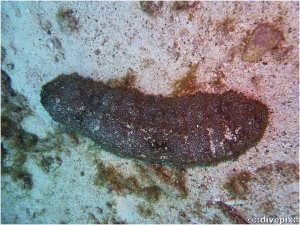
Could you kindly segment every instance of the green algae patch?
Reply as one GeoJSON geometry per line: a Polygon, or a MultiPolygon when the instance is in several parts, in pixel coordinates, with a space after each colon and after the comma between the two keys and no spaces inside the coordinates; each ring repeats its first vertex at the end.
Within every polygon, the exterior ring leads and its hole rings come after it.
{"type": "Polygon", "coordinates": [[[134,70],[132,68],[128,68],[128,70],[125,76],[120,79],[116,78],[117,79],[112,79],[112,78],[108,80],[107,85],[111,88],[132,88],[136,81],[138,76],[138,73],[134,70]]]}
{"type": "Polygon", "coordinates": [[[260,207],[259,206],[260,211],[264,213],[264,215],[271,215],[271,212],[272,214],[275,210],[276,212],[276,205],[275,205],[276,203],[272,200],[266,200],[266,201],[262,203],[260,207]]]}
{"type": "Polygon", "coordinates": [[[242,198],[245,196],[243,195],[249,194],[249,189],[248,182],[249,182],[253,179],[253,175],[250,172],[246,171],[240,171],[242,172],[232,174],[229,179],[229,182],[224,185],[224,188],[227,189],[234,198],[242,198]]]}
{"type": "Polygon", "coordinates": [[[186,75],[180,79],[174,82],[173,86],[174,92],[173,90],[172,95],[177,96],[181,96],[183,95],[195,93],[199,88],[199,86],[197,82],[197,79],[196,74],[199,67],[199,63],[192,65],[186,75]]]}
{"type": "Polygon", "coordinates": [[[33,186],[32,174],[30,173],[25,169],[17,169],[19,170],[15,170],[11,171],[11,176],[14,182],[19,182],[20,185],[22,189],[29,190],[31,190],[33,186]]]}
{"type": "Polygon", "coordinates": [[[215,68],[214,72],[216,75],[213,79],[209,84],[217,90],[222,90],[225,86],[226,88],[226,84],[223,79],[226,77],[222,70],[216,69],[215,68]]]}
{"type": "Polygon", "coordinates": [[[28,105],[24,97],[15,92],[11,87],[11,79],[3,69],[1,72],[1,144],[1,151],[2,155],[1,160],[1,174],[11,176],[12,180],[18,184],[21,189],[27,190],[31,190],[33,186],[32,174],[28,172],[24,164],[26,163],[27,155],[36,145],[38,141],[38,136],[25,132],[20,125],[21,120],[23,119],[23,115],[28,115],[30,112],[28,105]]]}
{"type": "Polygon", "coordinates": [[[185,198],[188,196],[188,189],[186,183],[186,170],[184,169],[179,169],[171,168],[160,165],[154,165],[152,164],[147,166],[147,170],[152,172],[160,182],[166,185],[166,190],[168,190],[170,186],[171,187],[178,192],[180,197],[185,198]]]}
{"type": "Polygon", "coordinates": [[[1,174],[4,176],[10,176],[12,181],[16,183],[21,190],[30,191],[34,186],[34,181],[33,176],[28,169],[26,164],[29,159],[34,159],[42,170],[48,173],[52,169],[58,167],[63,163],[58,154],[62,148],[59,142],[59,132],[41,140],[37,135],[27,132],[22,128],[21,123],[26,116],[33,116],[28,103],[24,96],[14,91],[11,86],[11,80],[6,71],[2,70],[1,73],[1,146],[1,174]],[[42,157],[45,152],[53,151],[57,150],[58,152],[55,158],[50,156],[42,157]],[[39,158],[43,158],[40,161],[39,158]]]}
{"type": "Polygon", "coordinates": [[[139,174],[143,176],[143,177],[137,175],[133,175],[127,176],[122,173],[122,169],[117,167],[110,164],[105,164],[100,161],[96,161],[97,171],[96,175],[94,179],[94,184],[95,186],[107,188],[108,191],[112,191],[118,195],[124,196],[129,194],[133,194],[137,196],[142,198],[148,202],[153,203],[159,201],[160,197],[164,194],[161,188],[154,183],[146,174],[139,174]]]}
{"type": "Polygon", "coordinates": [[[224,35],[228,35],[230,31],[231,32],[234,32],[235,30],[235,18],[226,17],[226,18],[223,19],[225,20],[219,21],[218,20],[216,24],[217,30],[221,31],[224,35]]]}
{"type": "Polygon", "coordinates": [[[97,171],[94,180],[94,185],[102,188],[106,188],[108,192],[113,192],[119,196],[134,195],[142,199],[149,203],[156,203],[165,198],[186,198],[188,195],[188,191],[186,183],[186,171],[182,169],[178,169],[170,168],[158,165],[146,165],[139,163],[135,163],[132,169],[134,172],[128,174],[125,172],[131,169],[124,168],[125,164],[117,164],[105,163],[95,159],[95,163],[97,171]]]}
{"type": "Polygon", "coordinates": [[[151,207],[152,206],[144,203],[140,204],[137,207],[137,211],[141,217],[146,218],[146,219],[152,216],[153,214],[154,209],[151,207]]]}
{"type": "Polygon", "coordinates": [[[54,157],[50,156],[45,156],[43,155],[41,160],[40,162],[40,166],[45,173],[48,173],[53,170],[57,168],[61,165],[62,161],[61,160],[58,156],[54,157]]]}
{"type": "MultiPolygon", "coordinates": [[[[68,75],[61,75],[52,81],[44,85],[41,92],[41,103],[54,120],[65,125],[67,129],[79,132],[95,141],[105,150],[113,153],[120,157],[137,159],[150,163],[164,164],[180,168],[198,165],[202,166],[213,165],[226,160],[236,159],[248,149],[256,144],[262,137],[268,122],[268,107],[261,102],[247,97],[242,94],[231,90],[220,94],[214,94],[199,92],[192,94],[168,97],[160,95],[147,95],[137,89],[120,87],[112,88],[102,82],[96,82],[91,79],[82,77],[75,73],[68,75]]],[[[198,65],[194,65],[187,74],[191,77],[195,76],[198,65]]]]}
{"type": "Polygon", "coordinates": [[[5,167],[4,164],[2,165],[1,174],[4,175],[10,175],[13,181],[18,184],[19,187],[24,190],[31,190],[33,187],[33,182],[32,175],[31,173],[27,171],[26,167],[24,165],[27,159],[27,155],[21,152],[19,152],[15,154],[13,158],[13,162],[11,166],[9,167],[5,167]]]}
{"type": "Polygon", "coordinates": [[[281,162],[279,161],[274,164],[270,164],[260,167],[255,171],[257,175],[261,178],[260,181],[264,184],[270,185],[271,184],[279,184],[277,183],[284,184],[289,184],[295,182],[299,182],[299,165],[292,163],[281,162]],[[278,179],[274,179],[274,177],[281,177],[278,179]]]}
{"type": "Polygon", "coordinates": [[[261,24],[253,30],[252,34],[248,37],[247,38],[248,42],[243,54],[243,60],[249,62],[255,62],[259,61],[266,52],[276,48],[280,41],[284,40],[282,32],[276,29],[270,24],[261,24]]]}
{"type": "Polygon", "coordinates": [[[140,9],[149,15],[153,17],[156,17],[159,13],[163,5],[163,1],[141,1],[139,2],[140,4],[140,9]]]}
{"type": "Polygon", "coordinates": [[[98,171],[94,180],[94,185],[102,187],[106,186],[109,190],[112,190],[118,194],[127,193],[135,193],[136,191],[139,187],[138,180],[133,176],[126,177],[120,172],[117,169],[110,165],[106,166],[101,162],[100,162],[98,163],[97,164],[97,169],[98,171]]]}
{"type": "Polygon", "coordinates": [[[146,201],[151,202],[157,202],[160,198],[163,193],[162,189],[158,186],[155,185],[151,186],[150,186],[142,188],[140,194],[139,192],[139,196],[143,197],[146,201]]]}
{"type": "Polygon", "coordinates": [[[78,31],[80,27],[79,23],[79,19],[74,15],[74,11],[72,9],[68,8],[67,9],[59,8],[56,14],[56,17],[59,24],[62,29],[63,30],[71,32],[78,31]]]}
{"type": "Polygon", "coordinates": [[[199,3],[200,2],[194,1],[174,1],[172,5],[172,9],[176,11],[183,11],[195,8],[199,3]]]}
{"type": "Polygon", "coordinates": [[[36,135],[32,134],[26,132],[11,119],[9,117],[3,116],[1,118],[1,124],[2,136],[6,139],[10,139],[10,145],[15,148],[20,148],[24,150],[22,151],[28,151],[37,144],[38,138],[36,135]]]}

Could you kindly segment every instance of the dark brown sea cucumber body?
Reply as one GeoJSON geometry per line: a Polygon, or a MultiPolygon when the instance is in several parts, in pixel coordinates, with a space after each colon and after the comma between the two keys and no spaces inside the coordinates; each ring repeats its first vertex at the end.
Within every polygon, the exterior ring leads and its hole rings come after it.
{"type": "Polygon", "coordinates": [[[61,75],[43,86],[41,94],[41,103],[55,121],[62,123],[73,130],[78,131],[94,140],[105,150],[113,153],[121,157],[135,158],[152,163],[163,163],[179,167],[183,167],[191,165],[209,165],[230,159],[235,159],[260,140],[268,123],[268,109],[264,104],[256,100],[250,99],[234,91],[229,91],[222,94],[211,94],[199,92],[192,95],[177,97],[165,97],[161,95],[147,95],[134,88],[111,88],[101,82],[96,82],[91,79],[83,78],[75,73],[70,75],[61,75]]]}

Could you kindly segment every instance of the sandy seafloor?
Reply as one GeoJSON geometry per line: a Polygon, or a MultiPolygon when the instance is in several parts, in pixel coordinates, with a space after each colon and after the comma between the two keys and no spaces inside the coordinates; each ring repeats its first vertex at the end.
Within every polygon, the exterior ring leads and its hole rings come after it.
{"type": "Polygon", "coordinates": [[[27,108],[26,113],[19,115],[18,131],[22,130],[21,135],[37,135],[38,141],[32,145],[14,145],[14,135],[2,138],[1,215],[1,223],[233,223],[236,216],[255,223],[255,218],[298,218],[299,206],[299,179],[298,175],[299,153],[298,107],[299,75],[299,2],[202,2],[183,10],[173,10],[171,2],[165,2],[156,15],[151,16],[143,11],[138,2],[35,2],[1,2],[1,43],[3,60],[0,66],[11,77],[13,89],[27,99],[20,105],[27,108]],[[128,159],[122,159],[102,150],[90,139],[64,129],[52,120],[40,103],[40,92],[42,86],[60,74],[76,72],[83,76],[103,81],[124,76],[130,67],[138,73],[136,87],[146,93],[166,95],[172,93],[172,84],[187,73],[189,66],[198,63],[197,79],[202,91],[215,93],[232,89],[259,100],[267,105],[270,113],[269,124],[261,141],[235,161],[224,162],[211,167],[196,167],[179,170],[145,164],[128,159]],[[283,33],[284,39],[274,50],[266,52],[260,61],[252,63],[243,61],[242,56],[245,46],[245,38],[261,23],[270,23],[283,33]],[[58,18],[59,9],[69,10],[73,25],[58,18]],[[218,205],[219,200],[234,209],[235,215],[228,213],[218,205]],[[216,77],[222,73],[222,89],[213,85],[216,77]]]}

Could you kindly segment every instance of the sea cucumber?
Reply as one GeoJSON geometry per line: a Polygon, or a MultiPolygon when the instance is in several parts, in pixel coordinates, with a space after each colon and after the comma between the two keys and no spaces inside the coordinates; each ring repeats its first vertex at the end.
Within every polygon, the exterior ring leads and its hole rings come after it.
{"type": "Polygon", "coordinates": [[[42,87],[41,96],[41,103],[54,120],[65,125],[72,130],[77,131],[90,138],[100,145],[105,150],[111,152],[121,157],[138,159],[151,163],[158,163],[178,167],[215,165],[222,161],[235,159],[260,140],[268,123],[268,107],[260,101],[248,98],[242,94],[231,90],[220,94],[197,92],[189,95],[168,97],[166,96],[145,94],[135,88],[118,87],[112,88],[102,82],[96,82],[89,78],[84,78],[75,73],[68,75],[62,74],[42,87]]]}

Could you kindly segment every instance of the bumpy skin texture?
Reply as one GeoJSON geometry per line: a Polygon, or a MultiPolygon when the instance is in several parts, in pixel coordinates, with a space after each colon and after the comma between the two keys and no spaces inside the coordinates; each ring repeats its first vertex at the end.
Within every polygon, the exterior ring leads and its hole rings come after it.
{"type": "Polygon", "coordinates": [[[101,82],[96,82],[91,79],[83,78],[74,73],[70,75],[61,75],[43,86],[41,94],[41,103],[55,121],[62,123],[73,130],[78,131],[99,143],[102,148],[119,156],[139,159],[152,163],[160,163],[172,165],[178,167],[184,167],[194,165],[209,165],[230,159],[235,159],[260,140],[268,122],[268,110],[266,106],[257,100],[249,99],[241,94],[231,91],[220,94],[212,94],[197,92],[196,94],[177,97],[164,97],[160,95],[146,95],[133,88],[111,88],[101,82]]]}

